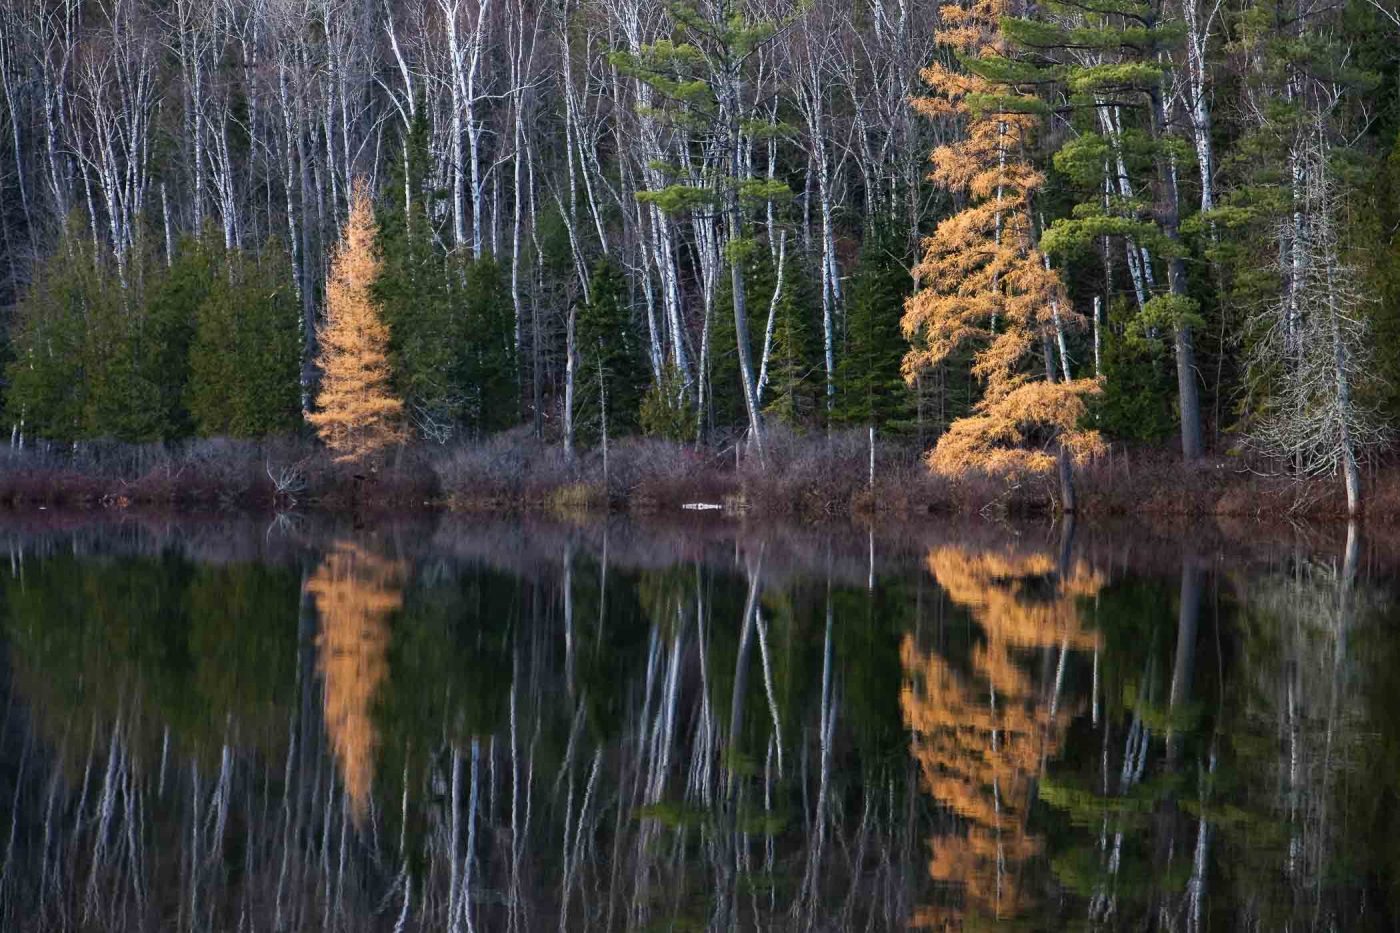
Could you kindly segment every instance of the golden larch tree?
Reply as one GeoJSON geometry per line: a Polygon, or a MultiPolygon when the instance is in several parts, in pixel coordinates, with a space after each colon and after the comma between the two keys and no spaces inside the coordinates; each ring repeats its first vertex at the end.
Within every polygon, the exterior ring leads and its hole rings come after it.
{"type": "Polygon", "coordinates": [[[911,736],[911,754],[920,766],[923,789],[959,819],[957,829],[931,839],[930,877],[958,888],[960,906],[923,907],[914,917],[917,927],[957,926],[971,917],[1010,919],[1029,907],[1021,867],[1041,851],[1041,841],[1027,830],[1027,816],[1044,763],[1057,752],[1075,708],[1061,696],[1063,666],[1070,651],[1095,649],[1097,637],[1082,626],[1078,601],[1099,591],[1104,580],[1081,561],[1062,567],[1042,552],[975,551],[943,546],[930,552],[927,565],[951,602],[967,610],[983,634],[966,668],[951,664],[935,651],[924,651],[907,635],[900,649],[906,680],[901,693],[901,709],[911,736]],[[1059,658],[1054,684],[1035,684],[1029,672],[1039,649],[1054,650],[1059,658]]]}
{"type": "Polygon", "coordinates": [[[366,811],[373,782],[374,763],[379,741],[373,718],[374,705],[379,691],[388,678],[389,618],[403,604],[400,583],[405,573],[402,565],[371,553],[353,542],[337,542],[305,586],[315,602],[319,620],[317,643],[317,669],[322,681],[325,727],[352,812],[358,823],[366,811]]]}
{"type": "Polygon", "coordinates": [[[326,287],[326,322],[319,335],[321,346],[318,361],[322,371],[316,411],[307,416],[338,462],[364,462],[402,440],[403,402],[391,391],[388,352],[389,332],[371,292],[380,270],[375,241],[377,233],[369,192],[364,182],[357,182],[352,193],[348,220],[334,254],[326,287]]]}
{"type": "MultiPolygon", "coordinates": [[[[926,458],[931,468],[951,476],[969,471],[1045,473],[1060,465],[1064,509],[1074,509],[1070,463],[1099,449],[1098,432],[1081,429],[1085,396],[1098,391],[1098,380],[1057,378],[1056,351],[1063,355],[1065,329],[1084,327],[1084,319],[1072,309],[1060,279],[1037,246],[1032,200],[1045,179],[1029,164],[1028,147],[1039,123],[1037,98],[1018,92],[1007,76],[1014,66],[1006,60],[999,20],[1014,13],[1008,0],[972,0],[940,8],[944,27],[935,38],[956,52],[961,68],[932,64],[921,73],[933,93],[914,102],[917,111],[932,117],[958,120],[964,128],[959,140],[933,150],[930,178],[966,207],[941,222],[924,244],[924,254],[913,270],[920,287],[906,302],[902,327],[912,346],[903,362],[909,380],[966,346],[974,348],[972,371],[985,388],[971,415],[954,422],[926,458]]],[[[1067,377],[1070,366],[1062,357],[1058,369],[1067,377]]]]}

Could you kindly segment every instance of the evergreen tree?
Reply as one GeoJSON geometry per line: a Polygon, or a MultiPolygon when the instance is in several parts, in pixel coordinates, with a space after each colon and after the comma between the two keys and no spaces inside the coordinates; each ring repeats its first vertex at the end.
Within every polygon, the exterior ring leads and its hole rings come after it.
{"type": "Polygon", "coordinates": [[[182,238],[168,268],[160,266],[148,273],[145,307],[148,334],[153,345],[152,370],[157,381],[165,423],[165,435],[170,438],[187,436],[195,429],[188,407],[188,386],[192,348],[199,310],[218,283],[226,259],[221,244],[211,236],[197,237],[182,238]]]}
{"type": "MultiPolygon", "coordinates": [[[[756,350],[755,363],[758,369],[756,393],[763,412],[793,426],[810,424],[818,418],[821,406],[819,323],[814,312],[820,305],[815,283],[799,260],[790,254],[783,262],[782,288],[775,306],[773,299],[777,283],[777,270],[769,249],[746,250],[744,276],[752,314],[748,317],[750,345],[756,350]],[[772,337],[768,338],[768,320],[771,312],[773,320],[772,337]],[[767,366],[763,361],[767,343],[767,366]]],[[[721,430],[744,426],[746,418],[732,316],[717,313],[712,323],[710,373],[710,425],[721,430]]],[[[730,276],[721,277],[715,301],[721,309],[731,301],[730,276]]]]}
{"type": "MultiPolygon", "coordinates": [[[[1170,20],[1165,0],[1114,0],[1089,6],[1051,1],[1018,14],[1006,3],[1000,11],[1004,42],[971,70],[1007,87],[1019,82],[1047,87],[1062,80],[1072,110],[1082,111],[1078,137],[1056,154],[1056,167],[1082,181],[1084,199],[1069,217],[1056,220],[1041,242],[1048,254],[1066,256],[1112,238],[1123,241],[1140,307],[1140,329],[1172,334],[1177,372],[1179,417],[1183,458],[1190,462],[1202,453],[1201,411],[1197,385],[1195,331],[1204,323],[1197,298],[1191,295],[1181,234],[1180,168],[1194,161],[1190,145],[1170,134],[1169,112],[1170,54],[1180,43],[1182,30],[1170,20]],[[1157,288],[1153,262],[1165,266],[1165,290],[1157,288]],[[1142,114],[1136,126],[1127,121],[1133,114],[1142,114]]],[[[1026,96],[1021,109],[1044,110],[1044,102],[1026,96]]]]}
{"type": "Polygon", "coordinates": [[[469,421],[480,435],[505,429],[515,424],[519,416],[519,388],[513,332],[514,324],[512,300],[501,268],[494,258],[487,256],[480,259],[468,260],[462,277],[464,283],[461,303],[466,332],[465,384],[469,421]]]}
{"type": "Polygon", "coordinates": [[[663,369],[662,378],[648,388],[641,401],[639,411],[639,425],[645,435],[681,443],[693,440],[695,435],[693,411],[685,402],[683,379],[673,363],[668,361],[663,369]]]}
{"type": "Polygon", "coordinates": [[[390,355],[395,391],[403,398],[409,415],[421,435],[440,442],[448,439],[460,426],[466,414],[467,396],[465,383],[468,334],[464,317],[459,311],[460,281],[435,237],[430,212],[432,193],[427,184],[429,127],[426,107],[419,105],[404,146],[404,160],[395,163],[386,200],[378,215],[378,245],[382,266],[373,288],[390,333],[390,355]]]}
{"type": "Polygon", "coordinates": [[[125,291],[113,270],[94,254],[90,239],[76,220],[69,224],[57,250],[38,271],[30,290],[15,310],[11,334],[13,358],[8,367],[7,411],[13,424],[23,424],[26,435],[61,441],[106,437],[129,441],[147,441],[162,438],[166,426],[160,389],[153,378],[155,359],[154,335],[147,334],[138,290],[125,291]]]}
{"type": "Polygon", "coordinates": [[[297,297],[294,290],[289,256],[279,243],[271,240],[257,257],[239,256],[234,271],[238,289],[235,301],[239,311],[235,349],[237,372],[235,384],[235,418],[231,433],[237,436],[255,437],[292,431],[301,423],[299,376],[300,344],[297,297]]]}
{"type": "Polygon", "coordinates": [[[12,360],[8,367],[7,416],[28,435],[58,441],[70,441],[82,435],[81,415],[84,389],[84,318],[87,306],[100,298],[98,275],[93,271],[93,259],[80,237],[65,237],[61,247],[38,268],[30,289],[14,310],[11,326],[12,360]]]}
{"type": "MultiPolygon", "coordinates": [[[[670,215],[717,210],[723,222],[725,254],[729,262],[728,304],[732,311],[736,353],[735,364],[751,437],[763,454],[763,421],[757,388],[758,375],[749,335],[757,307],[748,294],[746,257],[758,250],[750,234],[752,208],[792,196],[787,184],[779,180],[751,178],[751,162],[745,149],[751,139],[781,132],[776,123],[763,124],[750,119],[749,86],[754,80],[760,52],[778,32],[777,21],[758,18],[734,0],[711,0],[701,3],[674,3],[669,10],[676,24],[674,35],[643,46],[637,54],[619,52],[610,57],[613,65],[649,87],[648,98],[659,105],[647,108],[650,116],[683,127],[682,137],[694,150],[695,163],[707,166],[701,179],[679,166],[651,165],[649,190],[639,192],[637,198],[670,215]]],[[[683,377],[689,375],[682,357],[683,340],[676,339],[674,356],[683,377]]]]}
{"type": "Polygon", "coordinates": [[[1154,340],[1133,331],[1131,322],[1134,312],[1125,300],[1116,302],[1110,315],[1111,325],[1106,330],[1110,336],[1104,340],[1102,355],[1104,385],[1102,395],[1091,404],[1095,425],[1107,436],[1133,441],[1156,442],[1168,438],[1176,424],[1176,415],[1172,409],[1173,379],[1167,348],[1161,340],[1154,340]]]}
{"type": "Polygon", "coordinates": [[[860,263],[852,274],[847,293],[845,347],[837,369],[838,401],[832,416],[836,424],[874,426],[884,431],[909,429],[914,415],[914,399],[901,373],[901,362],[907,345],[900,326],[903,304],[913,288],[906,257],[896,237],[882,227],[871,234],[862,251],[860,263]]]}
{"type": "Polygon", "coordinates": [[[201,436],[257,437],[294,430],[300,419],[298,304],[292,286],[290,266],[284,251],[275,243],[267,244],[260,259],[236,253],[224,254],[210,290],[197,311],[190,351],[187,403],[193,424],[201,436]]]}
{"type": "Polygon", "coordinates": [[[605,405],[608,436],[627,434],[637,429],[641,396],[647,381],[647,369],[640,338],[635,329],[628,297],[627,283],[621,269],[611,259],[603,258],[596,263],[590,276],[589,299],[580,309],[577,320],[577,339],[579,362],[575,420],[583,437],[601,435],[605,405]]]}
{"type": "Polygon", "coordinates": [[[388,333],[372,291],[380,268],[375,246],[376,231],[368,189],[362,181],[355,186],[347,220],[326,285],[326,322],[320,333],[322,381],[317,398],[317,410],[307,416],[338,462],[365,462],[402,439],[402,401],[392,393],[388,360],[388,333]]]}
{"type": "MultiPolygon", "coordinates": [[[[760,358],[760,400],[766,413],[793,427],[813,423],[821,410],[820,397],[824,387],[820,378],[820,347],[817,331],[818,323],[812,312],[821,305],[812,280],[800,263],[785,260],[782,277],[782,289],[775,304],[769,288],[762,317],[755,315],[755,323],[767,329],[766,317],[771,312],[773,320],[772,338],[768,348],[767,371],[763,372],[760,358]]],[[[763,346],[761,338],[755,345],[763,346]]],[[[770,271],[768,281],[774,280],[770,271]]]]}

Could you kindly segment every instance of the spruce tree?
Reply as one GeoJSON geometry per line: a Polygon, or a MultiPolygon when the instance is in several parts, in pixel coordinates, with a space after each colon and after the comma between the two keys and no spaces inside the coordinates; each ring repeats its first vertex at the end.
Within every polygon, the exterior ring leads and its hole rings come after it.
{"type": "Polygon", "coordinates": [[[11,322],[12,359],[7,368],[8,388],[6,403],[8,421],[21,427],[26,436],[58,441],[72,441],[84,435],[83,410],[87,386],[86,351],[88,347],[85,321],[90,307],[106,299],[106,279],[96,268],[90,244],[75,220],[69,224],[57,250],[37,268],[31,287],[15,308],[11,322]]]}
{"type": "MultiPolygon", "coordinates": [[[[822,410],[819,397],[824,389],[820,377],[820,344],[817,331],[820,324],[812,312],[821,305],[812,279],[799,262],[785,261],[782,276],[782,289],[775,304],[770,290],[762,315],[755,315],[755,324],[762,322],[763,332],[767,330],[767,316],[771,312],[773,320],[772,338],[768,350],[768,363],[765,383],[760,358],[760,382],[764,412],[792,427],[813,424],[822,410]]],[[[755,345],[762,346],[761,338],[755,345]]]]}
{"type": "Polygon", "coordinates": [[[148,273],[145,306],[148,333],[153,344],[152,367],[157,379],[167,438],[187,437],[195,428],[187,406],[190,359],[199,310],[224,273],[223,244],[208,236],[200,237],[189,236],[182,238],[168,268],[162,266],[148,273]]]}
{"type": "Polygon", "coordinates": [[[235,348],[237,374],[235,384],[236,416],[231,432],[238,436],[256,437],[293,431],[301,422],[299,378],[300,340],[297,297],[293,285],[290,258],[279,242],[270,241],[256,257],[240,255],[235,266],[239,310],[235,348]]]}
{"type": "Polygon", "coordinates": [[[39,269],[29,292],[16,308],[11,334],[13,358],[9,365],[8,413],[13,424],[23,423],[28,435],[63,441],[104,438],[135,442],[158,440],[167,433],[167,419],[157,375],[159,360],[156,334],[148,331],[139,278],[133,274],[130,288],[124,286],[106,258],[95,255],[89,236],[77,220],[70,221],[57,250],[39,269]]]}
{"type": "Polygon", "coordinates": [[[466,363],[468,335],[465,318],[459,307],[461,282],[435,236],[430,210],[433,194],[427,182],[429,128],[426,107],[419,105],[404,146],[404,159],[395,161],[387,196],[378,214],[380,273],[373,288],[390,333],[390,352],[394,390],[403,398],[410,418],[421,436],[441,442],[450,438],[461,425],[467,413],[466,363]]]}
{"type": "Polygon", "coordinates": [[[913,289],[908,260],[898,238],[883,226],[870,233],[848,287],[844,351],[837,367],[838,398],[832,421],[842,425],[874,426],[882,431],[908,431],[915,415],[913,396],[901,373],[901,362],[907,345],[900,324],[904,302],[913,289]]]}
{"type": "Polygon", "coordinates": [[[493,257],[465,261],[461,303],[466,332],[465,387],[469,420],[479,434],[487,434],[513,426],[519,418],[519,388],[513,332],[514,324],[512,300],[501,267],[493,257]]]}
{"type": "Polygon", "coordinates": [[[629,303],[627,283],[621,269],[611,259],[603,258],[596,263],[590,275],[589,300],[582,305],[577,318],[577,338],[579,365],[575,420],[583,438],[600,436],[605,414],[607,431],[611,437],[636,431],[642,393],[647,381],[646,361],[629,303]]]}

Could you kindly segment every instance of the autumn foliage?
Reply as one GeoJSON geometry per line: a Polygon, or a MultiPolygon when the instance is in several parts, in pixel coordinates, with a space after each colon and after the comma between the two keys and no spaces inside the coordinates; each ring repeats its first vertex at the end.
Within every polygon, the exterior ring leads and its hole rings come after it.
{"type": "Polygon", "coordinates": [[[900,653],[907,680],[901,694],[901,709],[911,736],[911,754],[920,766],[923,788],[959,819],[956,830],[932,838],[929,872],[934,880],[958,886],[961,907],[925,907],[916,914],[916,926],[954,925],[975,916],[1007,920],[1030,906],[1020,867],[1041,850],[1041,841],[1027,830],[1027,814],[1045,761],[1056,754],[1074,709],[1059,693],[1063,678],[1056,674],[1052,683],[1034,683],[1031,674],[1044,650],[1054,652],[1061,671],[1069,652],[1093,650],[1097,636],[1083,627],[1079,599],[1095,594],[1105,581],[1084,563],[1059,566],[1045,553],[977,552],[943,546],[928,554],[928,568],[951,601],[968,612],[983,634],[967,665],[955,665],[935,651],[926,652],[906,636],[900,653]]]}
{"type": "Polygon", "coordinates": [[[354,543],[338,542],[305,587],[315,602],[320,622],[317,644],[317,669],[323,684],[325,726],[353,814],[358,820],[365,814],[373,781],[374,763],[379,741],[373,718],[374,702],[388,678],[389,617],[401,606],[402,565],[369,553],[354,543]]]}
{"type": "Polygon", "coordinates": [[[307,416],[338,462],[365,462],[403,439],[403,403],[390,389],[391,372],[388,355],[389,332],[371,292],[381,269],[375,246],[376,230],[368,188],[361,182],[352,193],[349,216],[334,256],[326,287],[326,322],[319,335],[322,378],[317,398],[317,410],[307,416]]]}
{"type": "Polygon", "coordinates": [[[1096,380],[1055,381],[1055,329],[1082,327],[1085,321],[1070,306],[1064,286],[1036,244],[1033,198],[1045,179],[1028,162],[1027,150],[1039,122],[1035,97],[1018,93],[1008,79],[994,77],[1008,69],[998,22],[1013,12],[1006,0],[975,0],[967,5],[944,5],[938,41],[958,53],[960,70],[935,63],[921,73],[933,94],[915,101],[915,108],[929,117],[961,119],[964,130],[959,140],[933,150],[931,179],[967,207],[943,220],[924,244],[925,254],[913,270],[921,288],[906,301],[902,329],[912,345],[903,362],[908,380],[966,346],[974,349],[972,372],[985,387],[972,415],[954,422],[927,459],[933,469],[953,475],[971,470],[998,472],[1051,470],[1061,448],[1078,459],[1099,448],[1098,432],[1081,430],[1085,396],[1099,391],[1096,380]]]}

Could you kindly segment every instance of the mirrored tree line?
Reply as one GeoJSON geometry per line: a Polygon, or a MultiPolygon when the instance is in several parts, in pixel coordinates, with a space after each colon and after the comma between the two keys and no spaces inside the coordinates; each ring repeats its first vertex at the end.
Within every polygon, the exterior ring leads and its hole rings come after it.
{"type": "Polygon", "coordinates": [[[642,928],[679,922],[712,928],[934,926],[1053,915],[1102,926],[1161,921],[1170,927],[1352,920],[1387,911],[1386,864],[1366,861],[1357,835],[1383,833],[1393,740],[1378,730],[1394,687],[1378,590],[1363,579],[1355,536],[1338,556],[1282,558],[1248,573],[1248,589],[1190,553],[1139,575],[1101,564],[1072,541],[933,545],[922,569],[871,566],[869,578],[819,552],[796,567],[753,540],[728,557],[640,564],[565,534],[520,560],[484,561],[469,548],[415,557],[394,534],[358,532],[267,562],[193,560],[174,549],[86,548],[75,538],[12,552],[3,588],[7,711],[1,744],[8,815],[0,909],[15,929],[261,926],[284,928],[642,928]]]}

